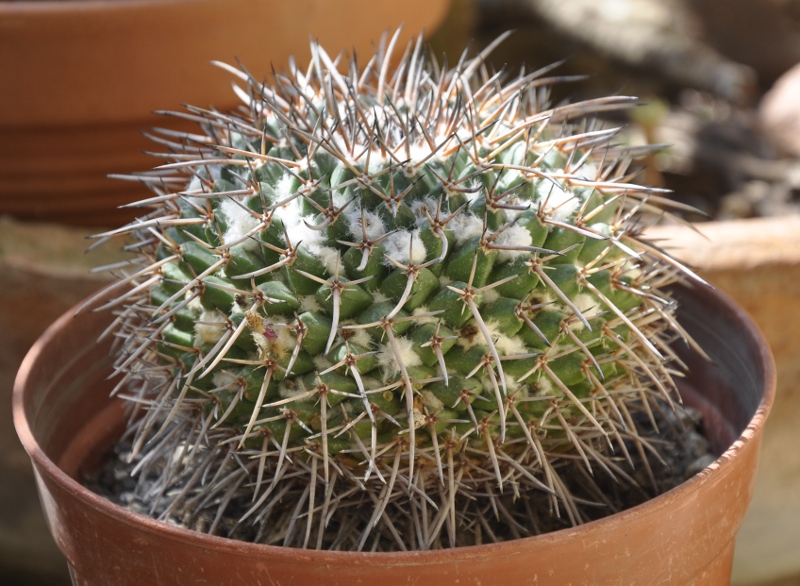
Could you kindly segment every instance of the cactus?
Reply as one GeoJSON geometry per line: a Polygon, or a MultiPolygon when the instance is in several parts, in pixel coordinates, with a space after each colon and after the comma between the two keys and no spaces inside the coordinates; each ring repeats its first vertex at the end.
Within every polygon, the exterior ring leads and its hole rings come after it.
{"type": "Polygon", "coordinates": [[[240,510],[237,527],[249,527],[253,540],[299,547],[365,550],[429,549],[494,541],[588,520],[599,503],[609,506],[600,477],[634,487],[631,452],[656,449],[640,432],[660,404],[679,409],[673,375],[679,367],[667,343],[682,336],[666,286],[689,272],[639,235],[642,213],[661,211],[659,191],[633,183],[627,168],[637,152],[610,144],[617,131],[598,124],[594,114],[629,107],[634,98],[616,96],[551,107],[547,100],[554,78],[549,67],[508,79],[487,69],[483,53],[447,69],[433,61],[419,38],[393,66],[397,35],[382,44],[364,68],[332,58],[315,42],[307,70],[295,66],[264,84],[240,68],[219,64],[235,76],[243,107],[229,114],[195,107],[174,115],[199,123],[199,133],[158,132],[153,138],[168,149],[163,166],[132,177],[149,185],[155,195],[133,205],[152,209],[140,219],[100,237],[125,236],[132,260],[108,268],[122,277],[88,304],[114,310],[118,387],[133,408],[130,423],[137,474],[158,478],[157,514],[164,518],[210,510],[206,531],[221,533],[225,511],[240,510]],[[584,477],[587,489],[576,492],[569,477],[584,477]]]}

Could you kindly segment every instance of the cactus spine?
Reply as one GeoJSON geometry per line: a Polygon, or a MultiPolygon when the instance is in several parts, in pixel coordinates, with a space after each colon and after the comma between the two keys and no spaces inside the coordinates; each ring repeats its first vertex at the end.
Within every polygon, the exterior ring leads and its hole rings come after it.
{"type": "Polygon", "coordinates": [[[307,70],[294,66],[267,84],[230,65],[243,106],[232,114],[192,107],[178,115],[200,123],[200,133],[161,132],[154,138],[168,149],[165,165],[134,177],[152,188],[154,196],[135,205],[153,210],[128,226],[100,236],[127,236],[133,260],[111,268],[123,277],[93,303],[116,311],[118,391],[131,399],[137,473],[158,477],[157,513],[164,517],[211,510],[206,530],[225,533],[221,519],[227,508],[243,511],[237,525],[250,527],[254,540],[300,547],[370,550],[427,549],[501,540],[587,520],[592,506],[610,503],[601,493],[599,477],[631,485],[630,450],[653,449],[638,431],[657,402],[675,407],[671,339],[682,336],[666,286],[682,276],[684,268],[638,236],[640,216],[661,200],[656,190],[631,183],[627,168],[634,152],[608,144],[616,131],[596,124],[594,113],[628,107],[633,99],[617,96],[557,106],[549,106],[550,68],[511,78],[489,72],[481,55],[442,69],[428,56],[420,40],[409,45],[396,67],[391,64],[396,35],[361,69],[353,61],[345,68],[315,43],[307,70]],[[567,477],[585,475],[587,489],[576,494],[567,477]]]}

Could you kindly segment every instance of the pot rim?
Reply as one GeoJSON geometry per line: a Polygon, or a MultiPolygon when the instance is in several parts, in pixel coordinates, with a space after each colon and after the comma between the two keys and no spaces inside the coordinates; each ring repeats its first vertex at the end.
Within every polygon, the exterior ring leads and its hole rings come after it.
{"type": "Polygon", "coordinates": [[[746,332],[756,343],[758,350],[757,358],[763,371],[764,394],[753,416],[738,438],[712,463],[703,470],[674,488],[639,505],[588,523],[535,536],[495,543],[435,550],[395,552],[359,552],[304,549],[246,542],[207,534],[165,523],[129,510],[94,493],[64,472],[44,452],[33,435],[25,415],[23,397],[33,365],[45,347],[78,314],[74,308],[63,315],[48,328],[34,344],[22,362],[13,387],[13,417],[18,436],[33,462],[72,496],[85,502],[90,506],[123,523],[172,540],[186,543],[195,542],[208,549],[253,556],[267,554],[276,558],[293,559],[302,558],[311,563],[356,563],[367,558],[372,562],[400,565],[404,562],[415,564],[436,559],[451,562],[465,561],[475,557],[479,552],[481,556],[502,555],[533,540],[543,543],[577,539],[590,531],[608,528],[634,516],[653,514],[698,490],[715,476],[734,466],[734,458],[764,424],[774,401],[776,389],[776,370],[774,360],[763,334],[751,317],[731,298],[710,286],[696,286],[692,291],[707,303],[719,307],[739,320],[746,332]]]}

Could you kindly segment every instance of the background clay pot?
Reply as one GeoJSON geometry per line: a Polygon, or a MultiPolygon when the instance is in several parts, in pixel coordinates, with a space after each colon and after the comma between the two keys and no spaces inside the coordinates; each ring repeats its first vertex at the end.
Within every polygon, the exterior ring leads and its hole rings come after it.
{"type": "Polygon", "coordinates": [[[703,412],[711,445],[721,456],[709,467],[674,490],[630,510],[574,529],[498,544],[441,551],[380,554],[311,551],[243,543],[187,531],[131,513],[89,492],[74,480],[82,467],[91,467],[101,450],[118,434],[123,414],[119,401],[109,399],[109,362],[104,347],[93,342],[110,318],[102,314],[65,315],[47,331],[25,359],[14,387],[14,415],[18,432],[34,463],[41,499],[57,543],[68,560],[75,584],[164,585],[195,583],[234,584],[271,582],[285,584],[351,584],[362,583],[438,585],[460,582],[471,584],[530,584],[540,580],[552,584],[618,584],[622,574],[626,583],[651,583],[728,585],[735,537],[751,495],[762,428],[775,392],[774,364],[762,337],[747,316],[722,294],[706,288],[677,291],[682,307],[678,318],[713,358],[708,363],[679,344],[675,346],[692,371],[681,386],[684,400],[703,412]]]}
{"type": "Polygon", "coordinates": [[[107,174],[151,169],[154,160],[140,151],[157,149],[140,133],[150,127],[176,124],[153,114],[153,110],[176,109],[186,103],[223,110],[236,104],[230,75],[209,64],[209,60],[242,61],[256,77],[285,68],[292,54],[301,65],[309,59],[308,37],[318,38],[331,54],[353,50],[366,55],[381,34],[404,24],[402,43],[423,31],[432,32],[444,18],[450,0],[274,0],[75,0],[0,2],[0,148],[0,214],[85,225],[115,225],[134,216],[114,208],[150,193],[137,183],[108,179],[107,174]]]}

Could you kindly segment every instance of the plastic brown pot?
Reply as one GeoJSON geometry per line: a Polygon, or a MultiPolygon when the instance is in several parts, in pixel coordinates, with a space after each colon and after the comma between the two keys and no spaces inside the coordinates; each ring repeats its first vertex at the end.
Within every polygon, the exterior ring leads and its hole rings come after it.
{"type": "Polygon", "coordinates": [[[134,216],[115,210],[116,206],[140,199],[149,192],[139,184],[106,178],[110,173],[127,173],[151,168],[154,160],[140,152],[155,147],[141,132],[167,122],[152,111],[177,108],[186,103],[223,110],[236,105],[230,75],[209,64],[209,60],[242,61],[256,77],[269,75],[273,67],[284,70],[293,54],[301,65],[309,60],[309,37],[317,38],[331,54],[354,50],[360,55],[370,55],[381,34],[404,24],[401,47],[421,32],[431,33],[443,20],[451,0],[119,0],[21,1],[0,1],[0,184],[0,214],[9,213],[21,218],[66,222],[82,225],[116,225],[134,216]]]}
{"type": "Polygon", "coordinates": [[[499,544],[424,552],[382,553],[322,552],[243,543],[181,529],[132,513],[90,492],[74,480],[81,469],[93,467],[97,457],[118,434],[123,414],[119,400],[109,399],[107,348],[93,342],[111,318],[103,314],[65,315],[41,337],[23,363],[14,388],[14,414],[17,431],[33,461],[42,503],[52,532],[68,562],[75,585],[158,585],[213,584],[350,585],[361,584],[440,586],[447,584],[514,585],[590,584],[596,586],[615,584],[728,585],[735,537],[750,499],[762,430],[775,393],[774,363],[765,341],[746,314],[721,293],[706,288],[678,289],[679,319],[712,358],[707,362],[680,343],[675,347],[691,371],[680,388],[685,401],[703,412],[708,439],[720,456],[713,464],[680,486],[635,508],[579,527],[499,544]]]}

